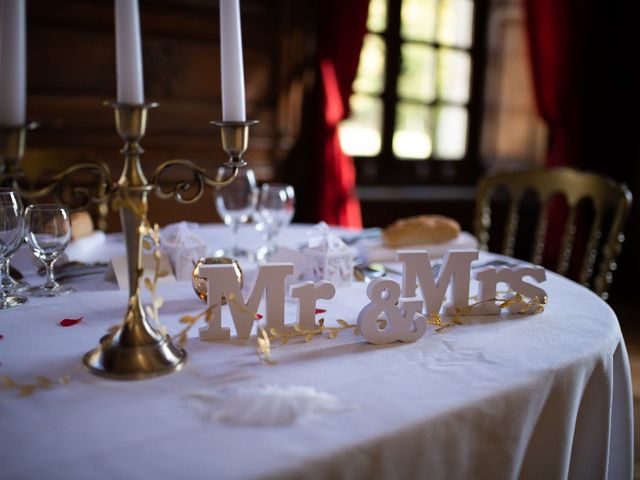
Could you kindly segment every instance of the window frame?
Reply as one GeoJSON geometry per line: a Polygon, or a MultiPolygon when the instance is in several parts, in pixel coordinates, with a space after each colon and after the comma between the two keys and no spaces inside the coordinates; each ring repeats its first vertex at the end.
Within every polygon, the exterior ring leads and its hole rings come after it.
{"type": "MultiPolygon", "coordinates": [[[[401,66],[401,45],[404,43],[400,35],[401,9],[402,0],[387,0],[387,25],[384,32],[366,32],[383,37],[386,46],[386,50],[383,91],[380,95],[362,94],[381,99],[383,106],[383,113],[381,133],[381,151],[376,157],[353,156],[359,185],[387,185],[410,184],[441,185],[470,185],[475,183],[481,171],[480,152],[480,141],[486,55],[487,14],[488,9],[486,0],[474,0],[474,10],[472,44],[470,48],[451,48],[455,50],[468,52],[471,57],[471,74],[469,100],[465,107],[468,113],[466,155],[460,159],[452,160],[439,159],[433,156],[426,160],[397,158],[393,151],[393,134],[396,117],[396,107],[398,103],[397,84],[401,66]]],[[[439,43],[415,42],[421,44],[432,45],[436,48],[442,47],[439,43]]]]}

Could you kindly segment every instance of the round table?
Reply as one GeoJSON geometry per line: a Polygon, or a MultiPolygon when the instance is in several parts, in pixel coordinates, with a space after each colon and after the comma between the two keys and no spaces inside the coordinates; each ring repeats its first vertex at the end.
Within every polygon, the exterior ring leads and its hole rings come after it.
{"type": "MultiPolygon", "coordinates": [[[[93,377],[82,369],[81,358],[111,326],[122,321],[128,294],[97,275],[69,281],[78,290],[69,296],[49,299],[31,298],[25,306],[0,312],[0,374],[20,384],[31,384],[41,375],[54,380],[68,374],[71,382],[21,396],[16,388],[0,390],[0,478],[232,478],[632,478],[632,401],[628,357],[615,313],[591,291],[549,271],[544,286],[550,298],[545,312],[534,315],[467,316],[461,324],[437,334],[432,327],[415,343],[374,346],[350,332],[306,343],[296,340],[272,350],[276,365],[261,364],[255,353],[256,339],[201,342],[194,327],[186,344],[190,360],[181,372],[149,380],[122,382],[93,377]],[[266,421],[238,421],[256,407],[266,421]],[[61,319],[82,317],[82,322],[67,328],[60,326],[61,319]]],[[[179,330],[181,315],[200,311],[205,307],[195,296],[189,282],[175,282],[159,288],[165,302],[160,317],[171,333],[179,330]]],[[[342,318],[351,324],[367,301],[364,283],[338,290],[335,299],[319,304],[329,325],[342,318]]],[[[202,226],[199,231],[212,249],[228,243],[229,233],[219,226],[202,226]]],[[[103,256],[124,252],[120,236],[114,235],[90,255],[103,256]]],[[[279,239],[293,247],[306,239],[306,227],[291,227],[279,239]]],[[[35,284],[34,265],[22,252],[15,262],[35,284]]],[[[294,321],[296,305],[287,301],[286,321],[294,321]]]]}

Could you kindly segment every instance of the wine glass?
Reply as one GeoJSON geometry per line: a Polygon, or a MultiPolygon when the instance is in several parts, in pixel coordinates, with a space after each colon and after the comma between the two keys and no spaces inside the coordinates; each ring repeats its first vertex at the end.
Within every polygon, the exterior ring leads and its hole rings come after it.
{"type": "MultiPolygon", "coordinates": [[[[19,247],[24,235],[24,219],[22,215],[22,206],[18,196],[15,192],[4,192],[0,197],[0,262],[5,263],[8,259],[19,247]]],[[[10,308],[24,303],[28,300],[25,296],[5,293],[4,288],[0,288],[0,310],[10,308]]]]}
{"type": "MultiPolygon", "coordinates": [[[[14,279],[10,273],[10,259],[17,251],[22,243],[22,240],[10,251],[5,252],[5,257],[0,263],[0,286],[4,291],[6,293],[13,293],[22,291],[29,287],[28,283],[14,279]]],[[[0,188],[0,205],[12,205],[17,202],[20,212],[21,218],[23,214],[23,207],[19,196],[12,188],[0,188]]]]}
{"type": "Polygon", "coordinates": [[[70,218],[68,210],[62,204],[41,204],[28,206],[25,212],[27,235],[27,241],[35,256],[45,264],[46,270],[46,279],[43,285],[29,288],[29,293],[35,296],[50,297],[64,295],[72,292],[73,288],[57,283],[54,277],[53,268],[54,263],[70,242],[71,234],[70,218]]]}
{"type": "MultiPolygon", "coordinates": [[[[255,177],[253,170],[246,168],[241,168],[236,178],[228,185],[216,188],[216,196],[215,201],[216,209],[225,224],[229,226],[233,237],[231,249],[223,254],[234,258],[240,256],[247,255],[247,251],[238,247],[238,231],[240,224],[249,222],[254,213],[257,199],[257,189],[255,177]]],[[[217,180],[223,180],[230,177],[232,171],[231,167],[223,166],[218,169],[217,180]]]]}
{"type": "Polygon", "coordinates": [[[260,223],[266,238],[266,246],[261,256],[268,259],[277,249],[274,239],[278,234],[282,228],[286,227],[291,221],[293,217],[295,209],[295,197],[294,188],[290,185],[286,184],[264,183],[261,188],[259,195],[257,211],[260,223]]]}

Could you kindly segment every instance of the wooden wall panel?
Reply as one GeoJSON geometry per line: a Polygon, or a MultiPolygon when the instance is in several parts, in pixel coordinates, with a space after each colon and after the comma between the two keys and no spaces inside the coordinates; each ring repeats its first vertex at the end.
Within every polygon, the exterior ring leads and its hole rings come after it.
{"type": "MultiPolygon", "coordinates": [[[[28,0],[28,93],[27,115],[42,126],[29,134],[25,165],[47,162],[45,152],[58,152],[50,158],[51,165],[37,165],[37,172],[52,172],[84,158],[105,161],[115,174],[119,174],[122,162],[119,151],[123,144],[115,132],[113,112],[101,103],[116,99],[116,75],[113,0],[28,0]]],[[[171,158],[187,158],[195,160],[211,174],[227,158],[221,149],[219,129],[208,124],[221,118],[218,3],[204,0],[140,0],[145,94],[146,100],[160,102],[160,108],[150,111],[147,133],[143,141],[145,170],[149,175],[154,167],[171,158]]],[[[302,97],[300,90],[313,63],[314,19],[310,11],[293,0],[241,0],[248,119],[258,119],[261,123],[251,130],[249,150],[246,155],[260,180],[279,179],[279,167],[298,134],[302,97]]],[[[151,219],[162,224],[180,220],[211,221],[216,219],[209,193],[207,198],[188,208],[169,201],[152,202],[151,219]]],[[[109,223],[109,230],[120,229],[114,216],[109,223]]],[[[171,178],[185,178],[177,174],[171,178]]]]}

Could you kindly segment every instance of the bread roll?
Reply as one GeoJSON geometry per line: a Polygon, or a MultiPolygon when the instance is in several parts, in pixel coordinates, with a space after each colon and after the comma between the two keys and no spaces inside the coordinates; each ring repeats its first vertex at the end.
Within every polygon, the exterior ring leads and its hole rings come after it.
{"type": "Polygon", "coordinates": [[[89,213],[85,211],[77,212],[71,214],[70,218],[71,226],[71,239],[75,240],[93,233],[94,229],[93,222],[89,213]]]}
{"type": "Polygon", "coordinates": [[[404,219],[400,219],[384,229],[382,233],[382,237],[386,246],[394,248],[402,246],[443,243],[454,239],[460,234],[460,226],[458,222],[450,218],[438,215],[421,215],[404,219]]]}

